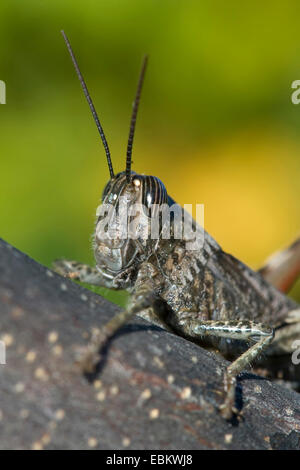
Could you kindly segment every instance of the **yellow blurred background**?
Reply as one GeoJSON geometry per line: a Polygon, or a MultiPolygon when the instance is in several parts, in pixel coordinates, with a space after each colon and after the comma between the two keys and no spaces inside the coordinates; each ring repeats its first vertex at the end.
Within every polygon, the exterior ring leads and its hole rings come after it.
{"type": "MultiPolygon", "coordinates": [[[[300,78],[300,4],[296,0],[283,2],[255,1],[244,4],[238,1],[152,0],[19,1],[3,0],[0,6],[0,79],[7,83],[7,104],[0,106],[1,185],[0,190],[0,236],[38,261],[49,266],[52,260],[62,257],[93,263],[90,239],[93,229],[96,208],[104,185],[109,177],[104,151],[60,32],[63,28],[68,35],[91,93],[110,146],[115,171],[124,170],[130,113],[142,57],[149,52],[150,58],[138,118],[133,154],[133,169],[138,172],[155,175],[162,179],[172,197],[179,203],[205,203],[205,227],[224,249],[256,269],[269,254],[291,242],[299,234],[300,140],[300,107],[291,103],[292,82],[300,78]]],[[[290,294],[300,302],[300,282],[290,294]]],[[[99,290],[121,304],[124,298],[99,290]]]]}

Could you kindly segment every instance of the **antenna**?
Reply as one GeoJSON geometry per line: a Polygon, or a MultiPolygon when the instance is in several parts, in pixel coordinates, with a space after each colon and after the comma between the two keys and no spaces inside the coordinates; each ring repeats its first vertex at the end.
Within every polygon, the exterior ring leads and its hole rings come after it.
{"type": "Polygon", "coordinates": [[[144,57],[140,74],[136,93],[135,100],[133,103],[133,107],[130,124],[130,128],[127,148],[126,167],[126,177],[128,184],[130,181],[131,167],[132,159],[131,161],[132,154],[132,150],[135,128],[137,115],[140,98],[141,93],[145,74],[147,64],[148,60],[148,55],[144,56],[144,57]]]}
{"type": "Polygon", "coordinates": [[[84,93],[90,108],[98,130],[104,147],[107,159],[110,175],[111,179],[114,177],[114,173],[112,164],[111,159],[110,152],[107,141],[105,136],[96,111],[89,93],[85,82],[81,73],[77,62],[69,41],[63,29],[61,32],[65,41],[73,63],[84,93]]]}

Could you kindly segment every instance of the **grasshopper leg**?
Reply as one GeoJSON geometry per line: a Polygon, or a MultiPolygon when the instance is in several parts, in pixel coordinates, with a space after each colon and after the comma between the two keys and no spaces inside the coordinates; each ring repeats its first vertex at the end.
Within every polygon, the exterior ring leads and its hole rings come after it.
{"type": "Polygon", "coordinates": [[[94,267],[74,261],[61,259],[56,261],[52,264],[54,271],[63,276],[73,280],[84,282],[90,284],[109,288],[113,287],[113,281],[112,277],[104,273],[98,269],[94,267]]]}
{"type": "Polygon", "coordinates": [[[203,321],[201,322],[193,320],[188,321],[185,318],[186,325],[185,329],[188,334],[194,337],[199,337],[211,336],[223,338],[246,340],[251,340],[256,342],[233,362],[226,370],[224,379],[225,399],[220,408],[221,413],[225,419],[230,419],[236,411],[234,406],[235,402],[235,397],[236,377],[243,369],[251,364],[259,355],[263,351],[268,347],[274,337],[274,333],[273,329],[265,325],[256,323],[249,321],[203,321]]]}
{"type": "Polygon", "coordinates": [[[236,376],[246,367],[264,350],[268,347],[271,342],[273,338],[273,332],[267,332],[263,330],[261,332],[261,338],[251,347],[246,351],[239,357],[227,368],[224,379],[225,390],[226,394],[224,403],[221,405],[220,410],[221,413],[225,419],[230,419],[234,411],[236,411],[234,407],[235,398],[236,376]]]}
{"type": "Polygon", "coordinates": [[[156,297],[153,290],[148,290],[146,286],[144,289],[139,289],[132,297],[129,306],[114,317],[99,330],[93,332],[91,340],[87,346],[81,358],[79,359],[78,364],[84,373],[93,373],[97,364],[101,357],[100,352],[103,347],[111,337],[135,315],[150,307],[154,304],[156,297]]]}
{"type": "MultiPolygon", "coordinates": [[[[77,363],[84,373],[91,373],[95,371],[95,367],[100,359],[100,353],[101,349],[112,336],[135,315],[142,313],[154,305],[158,298],[155,292],[155,287],[153,281],[156,275],[156,271],[151,264],[146,262],[141,268],[138,277],[137,286],[131,296],[130,302],[127,308],[119,313],[100,329],[93,329],[91,339],[77,363]]],[[[59,260],[54,263],[54,270],[65,277],[84,282],[109,288],[116,287],[114,278],[98,269],[73,261],[63,260],[59,260]]],[[[160,320],[153,307],[153,314],[156,319],[160,320]]],[[[164,321],[158,321],[159,325],[165,327],[164,321]]]]}

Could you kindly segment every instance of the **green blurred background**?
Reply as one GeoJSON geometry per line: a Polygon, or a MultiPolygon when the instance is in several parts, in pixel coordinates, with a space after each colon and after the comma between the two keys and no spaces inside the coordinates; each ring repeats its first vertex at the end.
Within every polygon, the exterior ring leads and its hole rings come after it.
{"type": "MultiPolygon", "coordinates": [[[[110,145],[115,171],[124,170],[130,112],[142,57],[147,52],[150,58],[138,119],[133,156],[135,171],[156,175],[162,179],[172,197],[180,203],[205,203],[205,227],[226,250],[256,269],[270,253],[292,241],[299,231],[300,133],[300,107],[291,103],[291,83],[300,77],[300,5],[298,1],[253,1],[243,5],[240,1],[146,0],[25,1],[2,0],[0,7],[0,77],[7,85],[7,105],[0,105],[1,186],[0,191],[0,236],[42,263],[50,266],[52,260],[61,257],[93,263],[90,238],[93,231],[95,212],[103,187],[109,176],[101,143],[60,32],[63,27],[68,35],[92,95],[110,145]]],[[[290,294],[300,300],[300,282],[290,294]]],[[[112,296],[104,291],[114,301],[123,303],[123,296],[112,296]]]]}

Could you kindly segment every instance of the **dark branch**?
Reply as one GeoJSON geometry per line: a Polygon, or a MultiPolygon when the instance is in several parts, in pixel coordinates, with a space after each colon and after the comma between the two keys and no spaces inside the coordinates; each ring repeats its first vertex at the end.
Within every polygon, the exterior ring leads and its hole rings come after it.
{"type": "Polygon", "coordinates": [[[221,403],[222,377],[226,361],[185,340],[138,319],[122,331],[109,344],[96,382],[90,384],[73,365],[77,348],[86,344],[86,336],[92,327],[99,327],[119,310],[116,306],[80,286],[53,273],[1,240],[0,245],[0,320],[1,336],[7,343],[7,365],[1,365],[0,400],[1,436],[0,445],[2,449],[16,448],[83,449],[94,445],[101,449],[249,449],[294,448],[299,446],[300,408],[299,394],[250,374],[244,374],[239,383],[238,398],[243,405],[244,419],[234,426],[224,421],[215,409],[221,403]]]}

